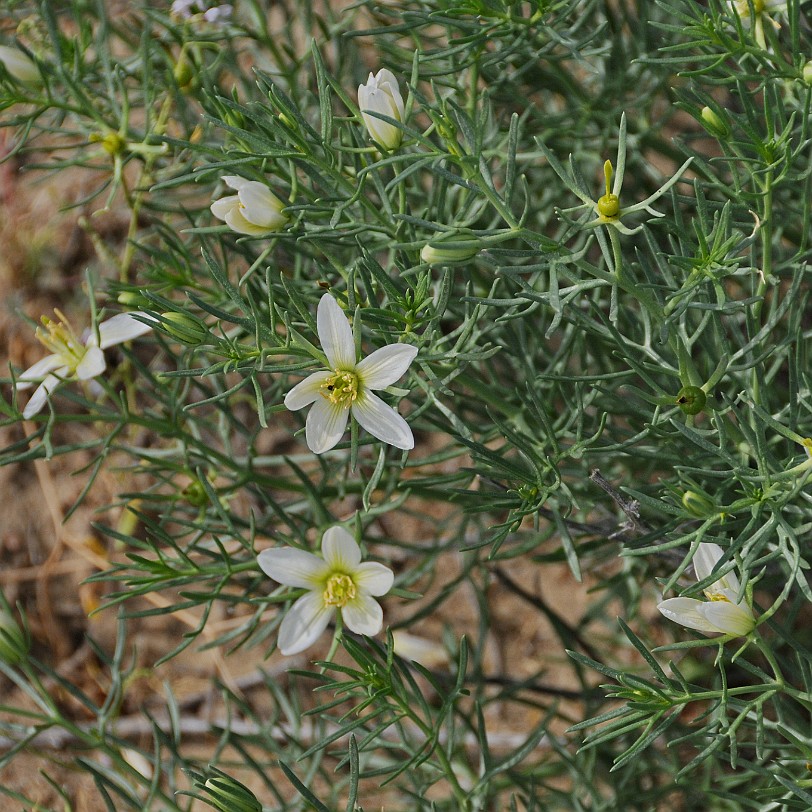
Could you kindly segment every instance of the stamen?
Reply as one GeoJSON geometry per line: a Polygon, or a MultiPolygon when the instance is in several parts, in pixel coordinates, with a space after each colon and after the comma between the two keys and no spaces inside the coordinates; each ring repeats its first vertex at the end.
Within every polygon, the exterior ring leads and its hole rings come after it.
{"type": "Polygon", "coordinates": [[[357,591],[355,584],[351,577],[347,575],[337,573],[330,576],[327,581],[323,597],[324,603],[329,606],[343,607],[350,601],[356,597],[357,591]]]}
{"type": "Polygon", "coordinates": [[[320,387],[320,394],[331,403],[348,407],[356,400],[358,396],[359,384],[357,376],[353,371],[337,370],[333,374],[322,383],[320,387]]]}

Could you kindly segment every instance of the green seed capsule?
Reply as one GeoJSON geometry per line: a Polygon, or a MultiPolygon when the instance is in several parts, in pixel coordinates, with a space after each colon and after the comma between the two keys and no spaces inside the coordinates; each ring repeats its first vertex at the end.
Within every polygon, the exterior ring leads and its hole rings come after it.
{"type": "Polygon", "coordinates": [[[681,389],[678,394],[676,399],[676,403],[684,414],[695,415],[699,413],[704,409],[706,402],[706,394],[701,388],[694,386],[686,386],[681,389]]]}
{"type": "Polygon", "coordinates": [[[620,208],[619,199],[617,195],[611,194],[606,194],[598,199],[597,204],[598,211],[602,216],[610,218],[618,215],[620,208]]]}

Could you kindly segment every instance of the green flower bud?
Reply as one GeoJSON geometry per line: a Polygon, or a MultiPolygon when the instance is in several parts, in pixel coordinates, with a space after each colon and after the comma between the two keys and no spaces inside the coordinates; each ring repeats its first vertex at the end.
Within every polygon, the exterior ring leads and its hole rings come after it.
{"type": "Polygon", "coordinates": [[[721,140],[729,138],[731,131],[728,122],[719,115],[716,111],[706,105],[702,109],[700,115],[700,122],[708,133],[721,140]]]}
{"type": "Polygon", "coordinates": [[[13,666],[18,664],[27,658],[29,650],[29,642],[25,633],[10,613],[0,605],[0,661],[13,666]]]}
{"type": "Polygon", "coordinates": [[[152,303],[145,297],[139,293],[134,291],[123,291],[118,294],[117,299],[118,303],[126,307],[137,309],[141,309],[145,307],[152,307],[152,303]]]}
{"type": "Polygon", "coordinates": [[[699,413],[704,409],[706,402],[706,394],[701,388],[694,386],[685,386],[679,392],[676,399],[676,403],[684,414],[695,415],[699,413]]]}
{"type": "Polygon", "coordinates": [[[807,61],[802,70],[802,76],[804,81],[808,84],[812,85],[812,60],[807,61]]]}
{"type": "Polygon", "coordinates": [[[422,248],[420,256],[423,262],[431,264],[450,264],[467,261],[476,255],[480,250],[478,244],[464,245],[458,245],[458,247],[446,247],[441,243],[437,243],[433,245],[429,243],[422,248]]]}
{"type": "Polygon", "coordinates": [[[174,79],[179,87],[183,90],[188,90],[191,86],[195,77],[194,65],[184,55],[175,65],[173,72],[174,79]]]}
{"type": "Polygon", "coordinates": [[[161,328],[172,337],[183,343],[194,346],[205,343],[210,336],[210,331],[202,320],[190,314],[182,312],[170,311],[161,314],[161,328]]]}
{"type": "Polygon", "coordinates": [[[204,485],[196,479],[183,489],[182,496],[192,505],[196,507],[203,507],[209,503],[209,497],[204,485]]]}
{"type": "Polygon", "coordinates": [[[91,133],[88,140],[92,143],[97,143],[101,144],[103,150],[111,156],[121,155],[125,150],[126,146],[126,140],[116,132],[110,132],[103,135],[99,133],[91,133]]]}
{"type": "Polygon", "coordinates": [[[241,783],[230,777],[223,777],[217,776],[206,780],[204,787],[210,796],[207,802],[222,812],[262,812],[262,805],[251,791],[241,783]]]}
{"type": "Polygon", "coordinates": [[[698,518],[706,518],[719,512],[712,500],[704,493],[689,490],[684,493],[682,497],[682,504],[688,513],[698,518]]]}

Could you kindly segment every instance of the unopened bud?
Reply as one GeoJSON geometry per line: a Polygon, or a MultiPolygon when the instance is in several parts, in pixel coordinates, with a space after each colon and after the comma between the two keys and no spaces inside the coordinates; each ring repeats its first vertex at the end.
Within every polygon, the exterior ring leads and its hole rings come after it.
{"type": "Polygon", "coordinates": [[[193,346],[205,343],[211,334],[204,322],[191,314],[174,311],[161,313],[161,328],[168,334],[179,341],[193,346]]]}
{"type": "Polygon", "coordinates": [[[118,294],[117,299],[118,303],[130,308],[139,309],[146,307],[148,308],[153,306],[151,302],[138,292],[134,291],[123,291],[118,294]]]}
{"type": "Polygon", "coordinates": [[[472,258],[478,253],[480,249],[477,243],[466,244],[458,243],[452,246],[451,244],[446,246],[441,243],[427,244],[422,248],[420,256],[422,261],[431,264],[452,264],[466,261],[472,258]]]}
{"type": "Polygon", "coordinates": [[[210,796],[206,801],[222,812],[262,812],[262,805],[251,791],[241,783],[230,777],[217,777],[207,779],[204,786],[210,796]]]}
{"type": "Polygon", "coordinates": [[[701,111],[700,116],[701,123],[708,133],[721,140],[728,139],[731,133],[729,124],[716,111],[706,105],[701,111]]]}
{"type": "Polygon", "coordinates": [[[812,85],[812,60],[808,60],[805,64],[802,70],[802,76],[804,81],[808,84],[812,85]]]}
{"type": "Polygon", "coordinates": [[[182,495],[186,500],[190,504],[196,507],[201,507],[206,506],[209,502],[209,497],[204,485],[196,479],[183,489],[182,495]]]}
{"type": "Polygon", "coordinates": [[[111,156],[119,155],[124,152],[126,145],[125,139],[117,133],[112,132],[103,135],[99,133],[91,133],[88,140],[93,143],[99,143],[104,151],[111,156]]]}
{"type": "Polygon", "coordinates": [[[188,58],[184,56],[174,65],[173,76],[178,86],[184,90],[189,89],[195,77],[194,67],[188,58]]]}
{"type": "Polygon", "coordinates": [[[0,45],[0,61],[8,74],[14,79],[20,82],[29,83],[40,83],[42,79],[39,69],[36,64],[20,49],[7,46],[0,45]]]}
{"type": "Polygon", "coordinates": [[[684,493],[681,501],[683,506],[689,514],[698,518],[705,518],[718,512],[713,502],[708,496],[703,493],[690,490],[684,493]]]}

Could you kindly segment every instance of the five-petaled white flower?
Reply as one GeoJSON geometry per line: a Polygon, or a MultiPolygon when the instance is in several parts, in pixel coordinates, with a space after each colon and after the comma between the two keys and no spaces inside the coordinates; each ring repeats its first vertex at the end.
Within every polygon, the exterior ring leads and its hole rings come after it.
{"type": "Polygon", "coordinates": [[[368,132],[375,142],[389,150],[395,150],[401,143],[403,131],[395,125],[369,114],[372,113],[381,114],[401,123],[405,120],[405,108],[396,77],[388,69],[382,69],[375,75],[370,73],[366,84],[358,86],[358,101],[362,117],[368,132]]]}
{"type": "Polygon", "coordinates": [[[317,331],[331,369],[311,374],[288,392],[284,401],[286,408],[296,411],[313,403],[306,421],[306,439],[309,449],[318,455],[336,446],[345,431],[350,412],[360,425],[376,438],[401,449],[408,450],[414,448],[414,437],[406,421],[391,407],[373,393],[392,384],[405,373],[417,353],[417,348],[407,344],[387,345],[376,350],[360,362],[356,362],[356,349],[352,329],[346,315],[330,294],[324,294],[319,302],[317,314],[317,331]]]}
{"type": "Polygon", "coordinates": [[[42,409],[50,392],[64,380],[88,380],[101,374],[107,368],[103,350],[138,337],[152,329],[151,325],[136,319],[134,315],[147,319],[152,318],[145,313],[119,314],[98,324],[98,335],[93,331],[87,331],[83,337],[79,338],[60,311],[56,310],[57,321],[44,316],[41,319],[43,326],[36,329],[36,337],[51,353],[18,376],[16,386],[18,390],[25,389],[40,381],[39,385],[23,411],[23,417],[28,420],[42,409]]]}
{"type": "MultiPolygon", "coordinates": [[[[703,601],[685,597],[670,598],[659,603],[657,608],[665,617],[686,627],[708,633],[746,636],[754,629],[756,622],[752,610],[739,596],[740,587],[739,580],[733,572],[729,572],[704,589],[708,601],[703,601]]],[[[723,554],[722,548],[712,543],[701,543],[693,557],[693,564],[697,580],[701,581],[710,576],[723,554]]]]}
{"type": "Polygon", "coordinates": [[[289,219],[282,211],[286,204],[273,194],[267,186],[257,181],[251,181],[239,176],[227,175],[221,179],[231,188],[236,190],[237,194],[221,198],[210,205],[210,209],[214,216],[224,221],[235,232],[252,236],[261,236],[281,230],[289,219]]]}
{"type": "Polygon", "coordinates": [[[264,573],[283,585],[307,589],[306,593],[297,599],[284,617],[279,630],[278,646],[283,655],[295,654],[309,648],[327,627],[336,610],[340,611],[343,622],[352,632],[369,636],[376,634],[382,629],[383,615],[381,607],[374,597],[384,596],[392,587],[395,575],[388,567],[376,562],[361,562],[361,550],[351,534],[342,527],[337,526],[327,529],[322,538],[322,558],[309,552],[289,547],[266,549],[259,553],[258,562],[264,573]]]}

